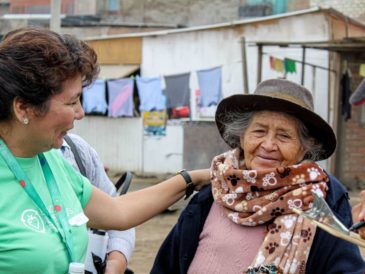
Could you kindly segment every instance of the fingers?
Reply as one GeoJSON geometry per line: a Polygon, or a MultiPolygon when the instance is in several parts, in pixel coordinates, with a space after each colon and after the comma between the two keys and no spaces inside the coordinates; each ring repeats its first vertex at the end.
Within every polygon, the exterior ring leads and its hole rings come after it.
{"type": "Polygon", "coordinates": [[[360,221],[360,219],[358,219],[359,215],[361,211],[361,203],[359,203],[352,207],[352,218],[354,223],[360,221]]]}
{"type": "Polygon", "coordinates": [[[364,239],[365,239],[365,227],[363,227],[359,229],[358,232],[361,238],[364,239]]]}
{"type": "Polygon", "coordinates": [[[365,218],[365,192],[364,190],[360,192],[360,200],[361,200],[360,204],[360,208],[358,213],[356,214],[359,216],[355,217],[359,221],[364,220],[365,218]]]}
{"type": "Polygon", "coordinates": [[[313,195],[309,195],[311,196],[308,196],[303,199],[304,205],[309,206],[310,203],[312,203],[314,198],[313,199],[313,195]]]}

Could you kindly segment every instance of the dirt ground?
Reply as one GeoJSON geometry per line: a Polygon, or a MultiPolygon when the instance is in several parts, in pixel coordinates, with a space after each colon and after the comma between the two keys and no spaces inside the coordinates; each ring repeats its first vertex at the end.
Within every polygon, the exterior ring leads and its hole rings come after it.
{"type": "MultiPolygon", "coordinates": [[[[148,221],[136,227],[136,246],[129,264],[129,268],[133,270],[135,274],[145,274],[149,273],[156,254],[162,242],[170,230],[176,222],[179,215],[180,209],[184,204],[180,202],[173,207],[178,208],[178,209],[170,211],[166,211],[160,214],[148,221]]],[[[142,178],[134,177],[131,184],[129,191],[134,191],[154,184],[160,181],[161,178],[142,178]]],[[[350,195],[352,205],[359,201],[358,192],[351,192],[350,195]]],[[[365,257],[365,249],[361,249],[364,259],[365,257]]]]}
{"type": "MultiPolygon", "coordinates": [[[[176,208],[180,208],[184,205],[179,202],[169,211],[166,211],[160,214],[146,222],[136,227],[136,243],[132,258],[129,264],[129,268],[134,271],[135,274],[146,274],[150,272],[155,256],[162,242],[170,230],[176,222],[179,215],[180,210],[176,208]]],[[[155,184],[162,180],[162,178],[142,178],[134,176],[128,192],[130,192],[155,184]]],[[[114,175],[113,180],[118,177],[114,175]]]]}

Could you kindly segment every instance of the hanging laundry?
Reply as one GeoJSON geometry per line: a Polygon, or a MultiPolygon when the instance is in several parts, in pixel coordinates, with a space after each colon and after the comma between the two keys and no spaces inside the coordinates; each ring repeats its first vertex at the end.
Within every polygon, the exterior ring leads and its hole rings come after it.
{"type": "Polygon", "coordinates": [[[359,75],[363,77],[365,77],[365,64],[361,64],[359,68],[359,75]]]}
{"type": "Polygon", "coordinates": [[[133,95],[134,83],[133,79],[124,79],[110,80],[107,82],[108,88],[108,96],[109,100],[108,115],[110,117],[117,117],[124,116],[133,117],[133,108],[134,110],[133,95]]]}
{"type": "Polygon", "coordinates": [[[166,109],[166,99],[162,92],[161,81],[161,77],[152,77],[150,78],[146,77],[140,78],[142,77],[137,76],[136,81],[138,89],[140,100],[140,105],[139,109],[141,112],[145,111],[158,110],[162,110],[166,109]]]}
{"type": "Polygon", "coordinates": [[[283,60],[276,58],[275,59],[275,70],[278,72],[284,72],[285,69],[283,60]]]}
{"type": "Polygon", "coordinates": [[[214,106],[209,106],[211,107],[200,107],[199,110],[199,114],[201,118],[209,118],[207,117],[211,118],[215,117],[216,109],[218,107],[214,106]]]}
{"type": "Polygon", "coordinates": [[[183,106],[179,107],[173,108],[171,110],[171,118],[186,118],[190,117],[190,110],[189,106],[183,106]]]}
{"type": "Polygon", "coordinates": [[[271,56],[269,58],[270,63],[270,67],[271,69],[275,70],[275,57],[271,56]]]}
{"type": "Polygon", "coordinates": [[[350,97],[349,102],[355,106],[359,106],[360,105],[365,104],[365,79],[363,79],[354,92],[350,97]]]}
{"type": "Polygon", "coordinates": [[[284,59],[284,64],[286,73],[296,73],[296,62],[294,60],[287,58],[284,59]]]}
{"type": "Polygon", "coordinates": [[[190,72],[188,73],[180,74],[176,75],[164,76],[166,86],[165,91],[167,102],[167,107],[169,108],[173,108],[185,106],[189,106],[190,104],[190,93],[189,84],[190,76],[190,72]]]}
{"type": "Polygon", "coordinates": [[[351,118],[351,105],[349,101],[349,100],[351,93],[351,87],[350,89],[351,83],[351,79],[350,75],[347,69],[343,74],[340,81],[341,104],[341,113],[344,120],[345,121],[346,121],[351,118]]]}
{"type": "Polygon", "coordinates": [[[107,111],[107,104],[105,96],[105,81],[102,79],[97,79],[97,80],[93,82],[90,86],[86,87],[83,89],[82,98],[82,105],[84,110],[86,114],[105,114],[107,111]]]}
{"type": "Polygon", "coordinates": [[[217,105],[222,97],[222,72],[221,67],[215,67],[210,69],[202,70],[197,71],[198,80],[200,89],[200,107],[207,107],[217,105]]]}
{"type": "Polygon", "coordinates": [[[165,136],[166,134],[166,125],[167,115],[166,111],[146,111],[148,112],[143,112],[143,119],[144,135],[151,136],[165,136]]]}

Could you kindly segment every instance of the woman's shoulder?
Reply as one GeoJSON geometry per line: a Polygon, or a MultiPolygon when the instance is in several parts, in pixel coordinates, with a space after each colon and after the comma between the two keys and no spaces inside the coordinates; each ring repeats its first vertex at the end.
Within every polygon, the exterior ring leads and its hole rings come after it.
{"type": "Polygon", "coordinates": [[[329,183],[330,191],[337,195],[341,195],[347,193],[348,191],[346,187],[334,176],[332,175],[328,175],[329,179],[329,183]]]}
{"type": "Polygon", "coordinates": [[[205,205],[208,204],[210,205],[213,201],[213,199],[211,185],[208,185],[204,187],[191,198],[188,205],[197,205],[201,204],[205,205]]]}
{"type": "Polygon", "coordinates": [[[329,189],[328,191],[326,200],[330,207],[333,207],[339,202],[343,199],[346,198],[347,201],[348,199],[348,191],[344,185],[334,176],[332,175],[328,175],[329,179],[329,189]]]}

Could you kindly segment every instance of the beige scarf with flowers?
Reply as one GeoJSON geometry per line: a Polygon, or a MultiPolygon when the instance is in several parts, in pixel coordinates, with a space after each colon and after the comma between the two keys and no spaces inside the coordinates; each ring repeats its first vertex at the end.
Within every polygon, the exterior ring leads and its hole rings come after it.
{"type": "Polygon", "coordinates": [[[238,224],[246,226],[253,226],[268,223],[268,231],[257,255],[251,265],[244,273],[305,273],[306,264],[316,229],[310,222],[291,212],[293,207],[303,210],[309,209],[304,204],[304,198],[309,196],[312,189],[321,189],[324,194],[327,190],[328,177],[316,163],[308,162],[292,166],[261,170],[245,170],[243,161],[240,157],[240,150],[236,149],[214,157],[211,168],[212,176],[212,190],[215,201],[223,207],[229,219],[238,224]]]}

